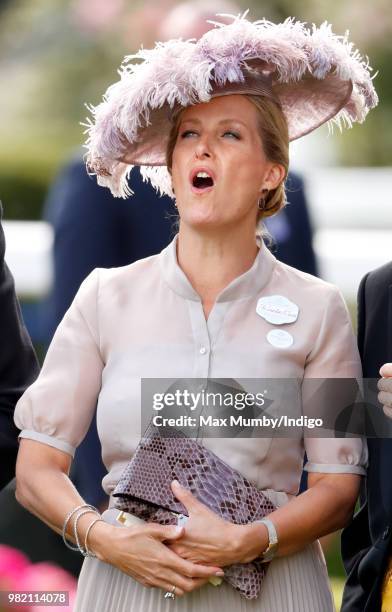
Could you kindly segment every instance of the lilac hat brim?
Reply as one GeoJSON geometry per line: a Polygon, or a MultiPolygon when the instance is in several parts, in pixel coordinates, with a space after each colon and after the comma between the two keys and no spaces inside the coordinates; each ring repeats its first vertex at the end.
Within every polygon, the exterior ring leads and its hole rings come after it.
{"type": "Polygon", "coordinates": [[[216,27],[205,34],[197,41],[172,40],[165,43],[159,43],[151,50],[141,50],[135,55],[126,57],[120,69],[120,80],[108,89],[101,104],[89,108],[94,118],[88,122],[87,161],[90,171],[97,174],[99,184],[109,187],[115,196],[127,197],[130,193],[127,178],[133,166],[140,166],[143,177],[150,180],[161,193],[172,195],[171,180],[166,167],[166,151],[174,109],[208,101],[217,95],[228,95],[234,93],[257,93],[274,97],[280,104],[287,120],[290,140],[299,138],[327,122],[333,122],[341,128],[364,120],[369,110],[378,104],[378,99],[373,85],[368,62],[363,59],[347,38],[334,35],[328,23],[307,30],[304,24],[291,18],[280,24],[274,24],[265,20],[250,22],[243,16],[232,16],[233,22],[228,25],[216,23],[216,27]]]}

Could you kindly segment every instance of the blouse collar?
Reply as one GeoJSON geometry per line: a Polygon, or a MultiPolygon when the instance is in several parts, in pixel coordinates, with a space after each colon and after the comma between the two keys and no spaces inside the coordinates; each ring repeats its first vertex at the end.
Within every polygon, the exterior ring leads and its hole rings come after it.
{"type": "MultiPolygon", "coordinates": [[[[234,279],[221,291],[216,300],[218,302],[224,302],[231,301],[248,297],[258,294],[270,279],[273,269],[276,263],[276,259],[268,249],[262,240],[261,246],[251,267],[245,272],[234,279]]],[[[200,298],[183,271],[178,264],[176,246],[177,248],[178,233],[172,241],[158,256],[162,274],[165,281],[174,292],[186,299],[200,302],[200,298]]]]}

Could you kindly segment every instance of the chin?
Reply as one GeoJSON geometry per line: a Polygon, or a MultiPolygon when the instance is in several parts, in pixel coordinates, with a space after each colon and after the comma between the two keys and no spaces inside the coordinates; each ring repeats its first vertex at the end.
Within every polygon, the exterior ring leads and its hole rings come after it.
{"type": "Polygon", "coordinates": [[[184,219],[184,223],[193,230],[203,233],[223,231],[226,228],[236,222],[216,216],[204,216],[204,217],[200,215],[196,217],[194,216],[184,219]]]}
{"type": "Polygon", "coordinates": [[[217,214],[217,210],[209,203],[192,200],[186,203],[180,210],[180,217],[187,225],[194,226],[202,226],[212,224],[219,222],[220,215],[217,214]]]}
{"type": "Polygon", "coordinates": [[[222,225],[218,220],[209,218],[204,218],[198,217],[200,218],[194,218],[186,220],[187,225],[193,228],[193,229],[204,230],[216,228],[222,225]]]}

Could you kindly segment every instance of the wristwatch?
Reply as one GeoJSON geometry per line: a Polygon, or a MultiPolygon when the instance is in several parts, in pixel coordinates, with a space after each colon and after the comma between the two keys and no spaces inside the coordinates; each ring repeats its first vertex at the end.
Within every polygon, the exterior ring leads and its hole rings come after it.
{"type": "Polygon", "coordinates": [[[268,531],[269,541],[268,546],[264,552],[260,555],[259,560],[265,563],[271,561],[275,555],[277,551],[278,547],[278,538],[277,534],[276,529],[272,521],[268,519],[263,519],[255,521],[257,523],[261,523],[265,525],[268,531]]]}

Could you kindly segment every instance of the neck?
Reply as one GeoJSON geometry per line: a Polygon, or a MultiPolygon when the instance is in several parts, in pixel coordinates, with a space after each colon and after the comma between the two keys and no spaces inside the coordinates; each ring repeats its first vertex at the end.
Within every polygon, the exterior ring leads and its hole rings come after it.
{"type": "Polygon", "coordinates": [[[253,224],[246,233],[246,231],[239,232],[234,229],[219,233],[209,232],[201,232],[181,223],[177,246],[177,257],[179,265],[200,297],[207,317],[220,292],[233,280],[251,268],[257,255],[258,249],[255,239],[255,229],[253,224]]]}

